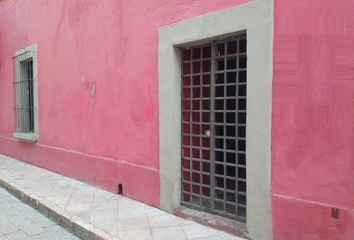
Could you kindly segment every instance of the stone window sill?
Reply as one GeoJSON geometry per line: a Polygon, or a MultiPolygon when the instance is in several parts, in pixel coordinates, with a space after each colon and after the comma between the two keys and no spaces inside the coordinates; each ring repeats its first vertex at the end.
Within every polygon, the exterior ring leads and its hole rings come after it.
{"type": "Polygon", "coordinates": [[[13,135],[13,137],[21,141],[31,142],[35,142],[39,139],[38,138],[37,134],[33,133],[25,133],[15,132],[13,135]]]}

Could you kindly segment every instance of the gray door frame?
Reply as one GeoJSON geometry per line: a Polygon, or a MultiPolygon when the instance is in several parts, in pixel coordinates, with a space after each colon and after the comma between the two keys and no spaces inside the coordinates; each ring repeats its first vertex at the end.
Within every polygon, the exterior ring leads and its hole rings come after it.
{"type": "Polygon", "coordinates": [[[273,56],[273,19],[274,5],[273,0],[258,0],[228,9],[204,15],[172,24],[160,27],[159,32],[158,66],[159,72],[159,117],[160,125],[159,130],[160,156],[160,207],[168,212],[180,205],[181,199],[181,65],[180,46],[185,47],[199,45],[214,40],[236,35],[246,31],[248,44],[247,48],[248,58],[247,81],[247,115],[246,138],[247,172],[247,227],[250,237],[258,240],[265,239],[272,239],[271,201],[270,195],[271,187],[271,128],[272,94],[273,56]]]}

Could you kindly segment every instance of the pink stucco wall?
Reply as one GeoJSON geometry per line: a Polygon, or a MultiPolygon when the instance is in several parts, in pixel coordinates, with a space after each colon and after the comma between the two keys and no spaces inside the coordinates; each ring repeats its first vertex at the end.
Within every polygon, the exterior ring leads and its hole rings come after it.
{"type": "MultiPolygon", "coordinates": [[[[55,0],[6,0],[0,3],[0,152],[114,191],[119,183],[123,184],[124,194],[153,205],[159,205],[158,112],[157,46],[159,26],[240,4],[247,0],[131,0],[127,1],[105,0],[55,0]],[[35,42],[38,44],[39,66],[39,104],[40,140],[35,144],[19,142],[11,137],[14,129],[12,70],[12,55],[18,50],[35,42]],[[90,90],[93,86],[97,87],[95,95],[91,97],[90,90]],[[80,80],[83,75],[85,83],[80,80]]],[[[354,240],[354,161],[353,157],[354,79],[354,5],[352,0],[276,0],[275,7],[272,155],[272,201],[274,240],[354,240]],[[332,208],[339,208],[339,219],[331,217],[332,208]]]]}
{"type": "Polygon", "coordinates": [[[117,185],[122,182],[125,195],[129,196],[154,205],[159,205],[158,112],[158,75],[157,60],[158,30],[160,26],[198,15],[230,7],[247,1],[245,0],[137,0],[122,1],[112,0],[34,0],[5,0],[0,2],[0,152],[91,183],[112,191],[116,191],[117,185]],[[38,43],[39,80],[39,124],[40,138],[37,144],[21,143],[12,138],[14,127],[14,96],[11,58],[15,51],[34,43],[38,43]],[[90,96],[90,90],[94,85],[96,89],[95,96],[90,96]],[[81,80],[81,76],[85,78],[85,84],[81,80]]]}
{"type": "Polygon", "coordinates": [[[325,1],[321,0],[277,0],[275,4],[274,72],[273,89],[272,169],[272,196],[274,240],[354,240],[354,163],[353,152],[354,140],[353,136],[354,116],[354,2],[350,0],[325,1]],[[339,208],[339,218],[335,219],[331,217],[332,208],[339,208]]]}

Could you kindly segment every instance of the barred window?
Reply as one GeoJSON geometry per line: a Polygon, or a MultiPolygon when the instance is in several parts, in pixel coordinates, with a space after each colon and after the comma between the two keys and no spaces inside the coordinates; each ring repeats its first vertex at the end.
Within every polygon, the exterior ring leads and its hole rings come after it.
{"type": "Polygon", "coordinates": [[[37,50],[36,45],[32,45],[17,52],[14,57],[14,79],[15,101],[15,115],[16,131],[13,136],[21,140],[34,141],[38,140],[38,115],[37,113],[38,109],[37,105],[38,100],[37,91],[37,50]]]}

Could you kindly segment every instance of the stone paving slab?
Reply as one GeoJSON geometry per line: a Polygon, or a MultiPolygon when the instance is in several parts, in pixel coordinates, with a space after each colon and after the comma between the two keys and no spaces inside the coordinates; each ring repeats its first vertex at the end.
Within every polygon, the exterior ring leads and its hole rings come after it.
{"type": "Polygon", "coordinates": [[[52,221],[48,219],[44,216],[16,198],[3,189],[0,189],[0,240],[47,240],[51,239],[70,240],[80,240],[72,234],[66,231],[52,221]]]}
{"type": "MultiPolygon", "coordinates": [[[[0,154],[0,186],[6,189],[16,197],[25,202],[82,239],[88,239],[97,240],[101,239],[136,240],[244,240],[243,238],[237,237],[209,227],[172,215],[161,210],[123,196],[114,194],[81,182],[20,161],[0,154]]],[[[27,232],[35,232],[40,230],[28,226],[27,232]]],[[[8,226],[9,231],[15,226],[8,226]]],[[[24,220],[23,225],[27,225],[24,220]]]]}

